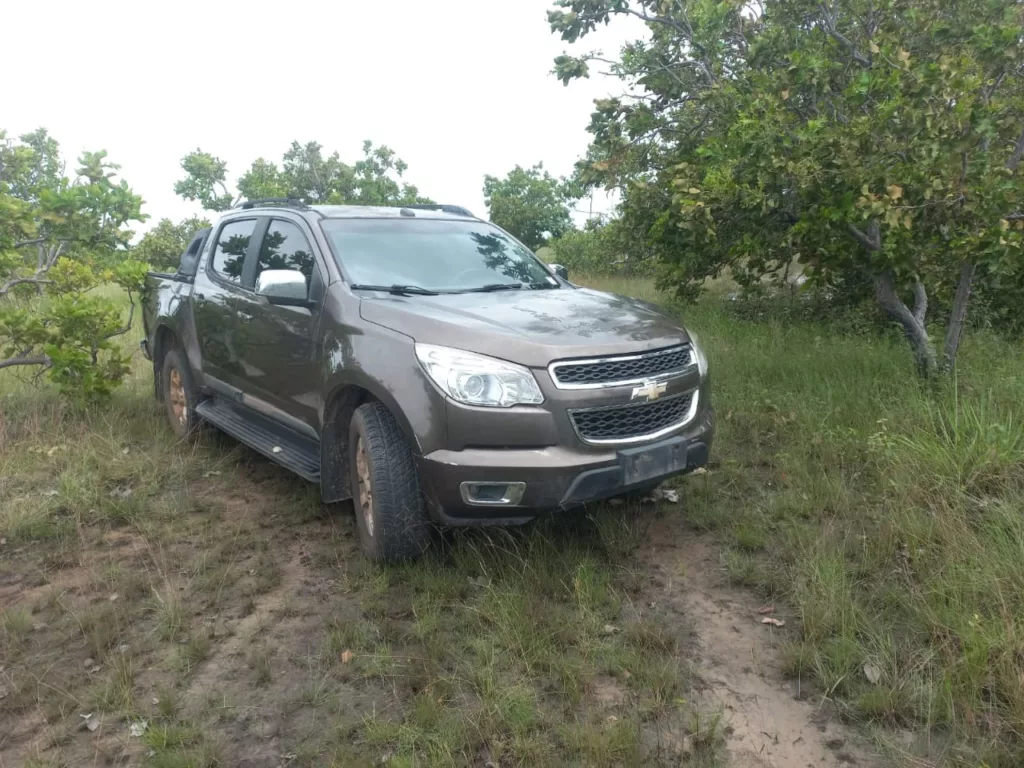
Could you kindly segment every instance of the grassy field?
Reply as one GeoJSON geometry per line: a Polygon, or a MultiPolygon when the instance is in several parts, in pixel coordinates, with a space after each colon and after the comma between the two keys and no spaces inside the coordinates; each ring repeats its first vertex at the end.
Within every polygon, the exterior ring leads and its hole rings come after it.
{"type": "MultiPolygon", "coordinates": [[[[119,760],[163,766],[233,765],[243,752],[252,765],[718,765],[727,735],[716,712],[701,708],[692,690],[687,620],[654,607],[658,574],[646,555],[652,540],[688,525],[708,533],[731,580],[790,611],[784,651],[788,672],[849,718],[870,728],[893,759],[920,765],[1021,765],[1024,754],[1024,348],[979,333],[966,337],[957,379],[933,390],[915,382],[902,341],[840,334],[824,324],[739,320],[725,302],[711,301],[678,310],[709,351],[719,429],[710,473],[683,482],[684,507],[629,504],[513,531],[477,531],[443,538],[424,562],[384,570],[367,566],[356,554],[350,508],[320,506],[314,489],[227,439],[210,434],[194,446],[175,445],[162,422],[143,360],[110,405],[80,414],[9,371],[0,376],[0,753],[17,765],[66,765],[119,760]]],[[[597,286],[655,301],[663,298],[644,281],[605,280],[597,286]]]]}
{"type": "MultiPolygon", "coordinates": [[[[688,521],[715,533],[725,547],[724,557],[732,579],[797,608],[801,627],[786,652],[791,674],[809,679],[853,719],[914,732],[902,740],[909,753],[962,765],[1017,766],[1024,762],[1024,346],[979,333],[966,337],[956,378],[933,391],[914,380],[903,341],[840,335],[819,324],[736,321],[725,305],[712,302],[681,311],[684,318],[707,342],[719,420],[717,466],[709,484],[692,487],[688,521]]],[[[604,281],[602,288],[630,291],[629,285],[604,281]]]]}
{"type": "Polygon", "coordinates": [[[690,704],[686,622],[654,613],[648,571],[632,557],[652,522],[679,514],[678,508],[596,510],[520,530],[473,531],[442,537],[423,562],[379,570],[358,555],[350,505],[321,506],[316,489],[227,438],[211,432],[194,445],[175,444],[152,394],[152,371],[140,357],[128,381],[107,406],[77,413],[27,376],[0,376],[0,765],[143,764],[156,766],[487,765],[718,765],[720,756],[719,714],[690,704]]]}

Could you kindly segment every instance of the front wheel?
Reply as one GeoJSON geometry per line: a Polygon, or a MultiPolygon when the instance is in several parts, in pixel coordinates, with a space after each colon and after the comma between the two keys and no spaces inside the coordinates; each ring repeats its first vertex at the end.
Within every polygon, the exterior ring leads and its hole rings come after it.
{"type": "Polygon", "coordinates": [[[378,402],[369,402],[356,409],[351,422],[349,440],[349,464],[358,532],[363,553],[372,561],[382,562],[412,559],[421,555],[430,540],[430,526],[420,489],[413,455],[395,418],[385,406],[378,402]]]}

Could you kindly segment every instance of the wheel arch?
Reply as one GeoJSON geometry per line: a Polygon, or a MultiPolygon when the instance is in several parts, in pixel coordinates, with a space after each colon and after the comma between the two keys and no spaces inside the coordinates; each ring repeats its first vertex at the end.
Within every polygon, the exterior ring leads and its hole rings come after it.
{"type": "Polygon", "coordinates": [[[352,498],[348,449],[349,429],[353,414],[358,407],[367,402],[379,402],[395,417],[411,447],[417,452],[418,444],[411,426],[398,404],[380,387],[366,386],[367,382],[344,382],[336,385],[325,401],[321,435],[321,498],[326,504],[352,498]]]}
{"type": "Polygon", "coordinates": [[[163,401],[164,395],[161,385],[161,378],[164,359],[169,349],[179,344],[177,336],[169,326],[162,324],[155,331],[152,354],[154,377],[154,394],[158,400],[163,401]]]}

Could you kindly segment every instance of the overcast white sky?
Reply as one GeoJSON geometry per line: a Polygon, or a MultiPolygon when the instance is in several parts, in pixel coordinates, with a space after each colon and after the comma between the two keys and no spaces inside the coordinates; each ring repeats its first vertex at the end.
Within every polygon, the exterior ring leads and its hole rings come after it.
{"type": "MultiPolygon", "coordinates": [[[[106,0],[38,3],[7,0],[2,15],[7,30],[43,29],[42,34],[6,34],[2,54],[3,68],[20,73],[4,80],[0,124],[13,136],[45,125],[71,159],[84,149],[106,149],[134,190],[143,195],[151,226],[160,217],[180,218],[200,210],[173,195],[181,157],[198,146],[227,161],[232,182],[259,155],[278,162],[292,140],[317,141],[349,163],[358,159],[364,138],[389,145],[410,165],[405,178],[437,201],[465,205],[481,215],[486,214],[481,190],[484,174],[503,175],[514,166],[541,162],[556,175],[568,174],[588,143],[587,127],[593,99],[618,90],[616,82],[598,76],[565,87],[550,74],[553,58],[567,48],[548,28],[546,16],[552,0],[416,0],[305,2],[230,2],[218,0],[149,3],[106,0]]],[[[623,41],[643,34],[643,26],[623,20],[583,41],[579,48],[615,51],[623,41]]],[[[597,200],[594,209],[609,208],[607,201],[597,200]]]]}

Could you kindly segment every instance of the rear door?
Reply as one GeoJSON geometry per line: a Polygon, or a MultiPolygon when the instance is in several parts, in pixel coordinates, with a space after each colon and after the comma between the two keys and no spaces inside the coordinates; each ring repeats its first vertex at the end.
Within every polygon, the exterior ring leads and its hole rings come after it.
{"type": "Polygon", "coordinates": [[[246,402],[302,432],[316,436],[319,410],[319,378],[315,355],[317,327],[325,288],[324,274],[308,233],[300,221],[274,217],[269,221],[256,254],[253,276],[257,302],[246,330],[246,344],[240,351],[242,365],[246,373],[245,388],[246,402]],[[261,274],[266,270],[292,270],[301,272],[305,278],[308,296],[315,303],[313,308],[274,305],[258,294],[261,274]]]}
{"type": "Polygon", "coordinates": [[[245,282],[247,258],[255,259],[260,233],[266,226],[266,220],[252,217],[231,219],[215,228],[210,256],[196,273],[193,292],[193,310],[204,375],[206,384],[223,390],[225,385],[240,391],[247,375],[242,355],[256,303],[251,281],[245,282]]]}

